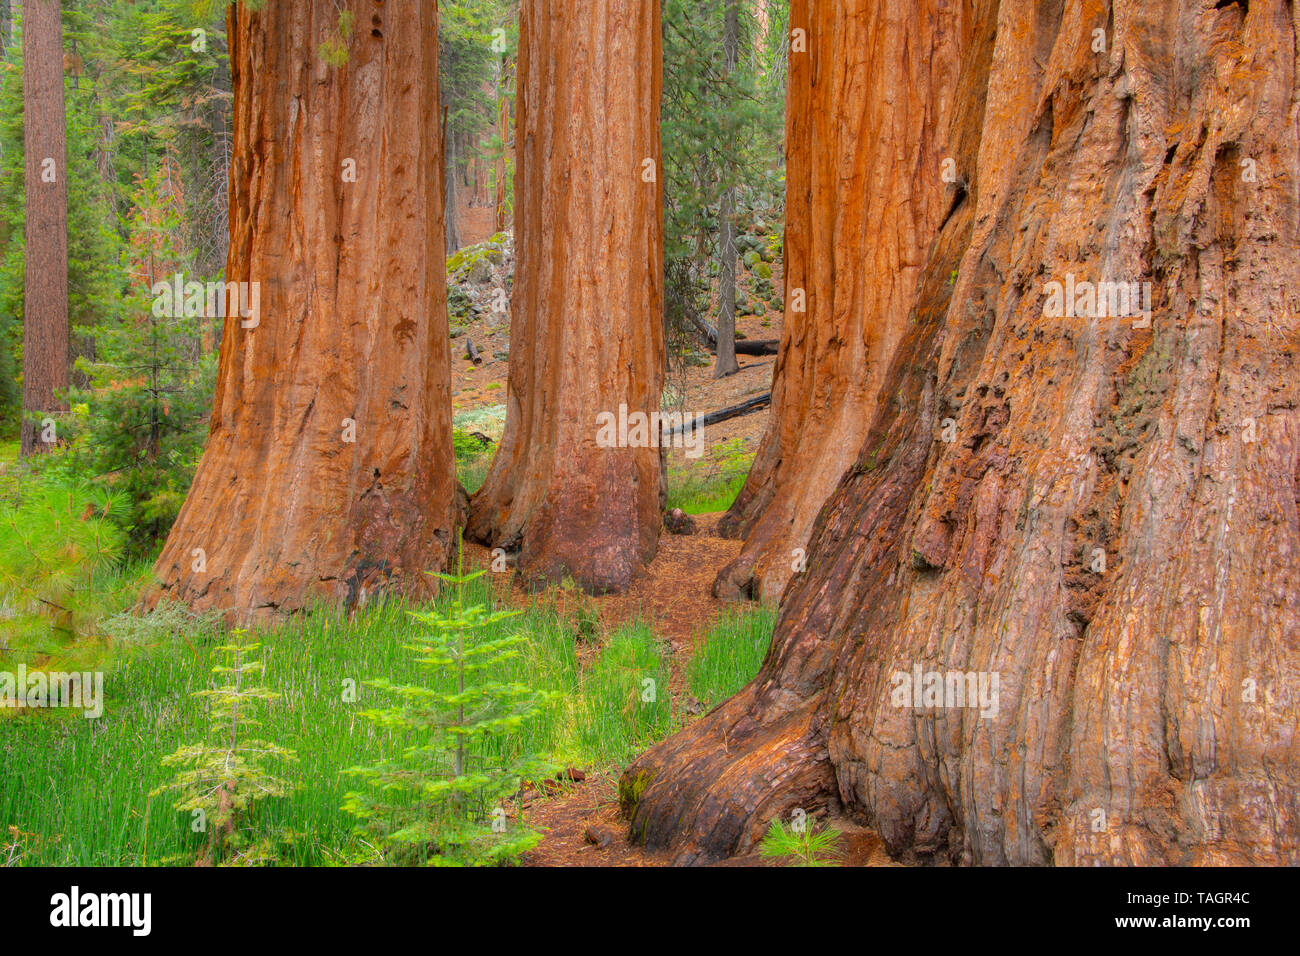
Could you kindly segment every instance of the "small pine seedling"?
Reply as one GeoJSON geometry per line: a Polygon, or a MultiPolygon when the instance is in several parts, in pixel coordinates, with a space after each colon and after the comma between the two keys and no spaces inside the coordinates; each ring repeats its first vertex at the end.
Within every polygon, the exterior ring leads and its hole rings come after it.
{"type": "Polygon", "coordinates": [[[465,575],[435,575],[456,588],[447,614],[434,610],[408,613],[430,631],[406,647],[432,676],[427,684],[395,684],[383,678],[365,683],[398,698],[392,707],[364,711],[362,715],[404,743],[400,752],[372,766],[348,769],[369,784],[366,792],[348,792],[343,809],[360,818],[359,833],[377,848],[379,863],[443,865],[490,865],[508,862],[537,844],[540,834],[507,822],[503,804],[519,793],[523,779],[539,779],[553,771],[548,762],[527,757],[510,758],[510,736],[541,711],[551,695],[497,677],[504,663],[518,656],[526,636],[488,637],[484,630],[519,613],[463,605],[464,586],[486,572],[465,575]]]}
{"type": "Polygon", "coordinates": [[[256,706],[278,699],[281,695],[251,681],[253,677],[264,673],[264,663],[246,657],[261,645],[245,641],[246,631],[236,629],[233,643],[215,648],[228,663],[214,665],[212,671],[218,686],[194,692],[193,696],[210,700],[210,725],[213,742],[182,747],[163,759],[163,765],[181,767],[174,780],[150,792],[152,797],[168,791],[178,794],[174,809],[192,814],[192,830],[208,833],[208,843],[199,862],[241,865],[257,864],[274,859],[276,844],[291,836],[284,834],[251,839],[238,825],[257,801],[270,797],[287,795],[293,788],[290,783],[270,773],[265,764],[268,759],[293,761],[297,754],[266,740],[247,738],[247,732],[261,725],[255,716],[256,706]]]}
{"type": "Polygon", "coordinates": [[[841,862],[839,844],[841,836],[839,831],[827,826],[814,829],[809,823],[798,829],[787,826],[778,818],[771,821],[769,828],[760,845],[760,852],[763,856],[789,859],[794,866],[819,867],[838,866],[841,862]]]}

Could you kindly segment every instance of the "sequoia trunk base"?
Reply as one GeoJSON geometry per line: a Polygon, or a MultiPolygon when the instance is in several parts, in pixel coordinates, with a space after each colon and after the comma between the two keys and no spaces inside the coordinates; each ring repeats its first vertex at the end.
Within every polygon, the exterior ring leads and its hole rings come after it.
{"type": "Polygon", "coordinates": [[[772,647],[757,679],[732,702],[646,753],[625,772],[622,790],[634,837],[694,863],[737,852],[794,799],[823,799],[877,830],[895,856],[976,864],[1300,864],[1300,334],[1292,290],[1300,284],[1297,10],[1282,0],[1216,6],[1190,0],[1039,3],[1029,0],[977,0],[956,89],[950,142],[969,187],[928,250],[914,305],[860,455],[815,520],[805,571],[786,590],[772,647]],[[1124,306],[1113,285],[1132,282],[1140,292],[1124,306]],[[827,765],[834,787],[814,785],[827,765]],[[1062,312],[1062,287],[1078,293],[1062,312]]]}
{"type": "Polygon", "coordinates": [[[416,0],[345,0],[358,28],[349,35],[346,64],[331,67],[319,54],[322,44],[338,36],[340,12],[334,4],[270,3],[256,11],[240,4],[228,13],[234,98],[230,250],[225,279],[260,289],[256,315],[226,315],[211,433],[191,489],[155,568],[160,582],[145,604],[171,598],[242,621],[308,607],[318,600],[356,606],[383,592],[423,596],[437,589],[428,573],[445,567],[460,518],[452,448],[442,211],[436,5],[416,0]]]}
{"type": "Polygon", "coordinates": [[[662,204],[659,170],[660,29],[657,0],[524,0],[521,6],[517,104],[516,269],[513,295],[506,424],[502,442],[483,486],[473,498],[467,535],[487,545],[518,553],[517,569],[528,586],[542,586],[568,578],[589,592],[621,592],[657,550],[663,494],[662,466],[656,441],[601,441],[602,416],[626,421],[659,410],[664,372],[662,204]]]}

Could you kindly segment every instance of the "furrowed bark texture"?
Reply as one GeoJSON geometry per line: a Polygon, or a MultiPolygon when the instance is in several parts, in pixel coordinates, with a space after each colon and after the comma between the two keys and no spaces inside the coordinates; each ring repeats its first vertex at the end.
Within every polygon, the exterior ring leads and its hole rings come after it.
{"type": "Polygon", "coordinates": [[[21,455],[30,455],[53,449],[54,443],[43,440],[42,412],[67,411],[66,401],[59,396],[69,387],[70,361],[69,345],[66,135],[61,12],[58,0],[28,0],[24,13],[22,34],[24,65],[25,246],[23,341],[23,417],[20,439],[21,455]]]}
{"type": "Polygon", "coordinates": [[[793,0],[790,27],[807,31],[807,50],[791,49],[788,84],[785,315],[773,386],[773,411],[746,484],[720,525],[723,534],[746,538],[741,553],[717,577],[714,590],[718,597],[777,599],[800,561],[818,511],[854,459],[874,415],[876,399],[904,329],[928,250],[944,217],[961,195],[955,182],[943,181],[944,160],[952,158],[948,140],[964,13],[959,3],[934,6],[855,0],[837,3],[793,0]]]}
{"type": "Polygon", "coordinates": [[[506,428],[487,480],[473,499],[467,534],[483,543],[517,552],[520,575],[532,585],[568,577],[590,592],[621,591],[656,550],[661,521],[662,467],[657,447],[598,447],[597,415],[657,411],[663,384],[662,196],[659,180],[660,29],[658,3],[653,0],[523,0],[520,11],[516,148],[518,158],[515,211],[517,261],[513,293],[506,428]]]}
{"type": "Polygon", "coordinates": [[[241,4],[229,22],[235,105],[227,281],[261,283],[260,323],[246,329],[239,314],[226,318],[211,433],[192,488],[155,569],[161,584],[147,599],[174,598],[242,620],[305,607],[320,599],[358,605],[381,590],[420,595],[434,587],[426,571],[443,569],[459,521],[450,424],[450,365],[445,304],[436,5],[410,0],[348,0],[354,23],[344,66],[329,66],[318,52],[325,39],[337,35],[338,12],[332,4],[276,1],[254,12],[241,4]]]}
{"type": "Polygon", "coordinates": [[[771,651],[756,681],[716,711],[641,757],[622,779],[633,836],[694,863],[746,849],[773,813],[834,804],[878,829],[893,854],[980,864],[1211,864],[1300,862],[1296,675],[1300,665],[1300,432],[1297,315],[1297,14],[1285,0],[1223,6],[1187,0],[1041,3],[978,0],[964,50],[951,138],[971,189],[930,250],[909,324],[860,455],[816,520],[806,572],[787,589],[771,651]],[[1077,281],[1150,281],[1152,323],[1131,316],[1047,317],[1047,283],[1077,281]],[[998,675],[1000,689],[991,716],[957,702],[899,699],[900,676],[920,670],[998,675]]]}

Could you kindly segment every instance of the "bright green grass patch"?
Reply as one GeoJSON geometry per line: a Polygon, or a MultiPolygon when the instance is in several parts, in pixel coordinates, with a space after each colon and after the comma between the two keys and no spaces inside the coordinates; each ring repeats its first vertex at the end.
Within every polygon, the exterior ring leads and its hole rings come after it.
{"type": "MultiPolygon", "coordinates": [[[[453,430],[453,443],[456,462],[457,480],[471,496],[482,486],[492,462],[501,433],[495,410],[489,409],[482,413],[478,412],[467,413],[457,417],[453,430]],[[493,440],[486,445],[475,433],[493,440]],[[486,428],[487,432],[478,430],[476,426],[486,428]]],[[[502,405],[500,422],[504,421],[504,409],[502,405]]]]}
{"type": "Polygon", "coordinates": [[[685,488],[670,488],[666,505],[667,510],[678,508],[688,514],[710,514],[727,511],[735,500],[744,484],[746,476],[742,475],[726,481],[693,489],[685,488]]]}
{"type": "Polygon", "coordinates": [[[737,612],[723,619],[707,634],[688,663],[686,668],[687,684],[692,695],[710,709],[735,694],[757,675],[770,645],[775,623],[775,610],[763,605],[737,612]]]}
{"type": "Polygon", "coordinates": [[[728,510],[743,486],[753,461],[753,454],[747,452],[744,439],[736,438],[715,447],[706,458],[694,462],[687,460],[682,464],[670,465],[667,478],[667,496],[666,509],[680,508],[688,514],[706,514],[728,510]]]}
{"type": "Polygon", "coordinates": [[[621,766],[629,762],[638,752],[672,732],[672,715],[669,694],[669,669],[658,649],[658,642],[645,622],[634,621],[613,635],[592,667],[583,675],[580,693],[575,699],[581,709],[574,715],[579,751],[599,764],[621,766]]]}
{"type": "MultiPolygon", "coordinates": [[[[170,798],[147,796],[172,776],[161,759],[182,745],[204,739],[207,704],[189,695],[207,685],[216,641],[156,636],[106,674],[104,716],[91,721],[72,711],[34,711],[0,719],[0,860],[13,853],[23,865],[133,865],[153,863],[174,855],[193,858],[205,837],[189,832],[189,818],[172,810],[170,798]]],[[[355,820],[341,810],[346,792],[357,782],[341,773],[404,744],[360,717],[361,710],[387,703],[381,693],[363,684],[370,677],[414,684],[429,679],[404,648],[416,625],[399,605],[385,605],[348,618],[324,610],[255,635],[266,670],[264,683],[283,697],[268,708],[258,735],[297,752],[298,760],[275,771],[297,786],[290,796],[267,799],[250,823],[300,834],[284,863],[319,866],[339,862],[356,851],[355,820]]],[[[577,665],[571,624],[549,609],[536,607],[495,627],[529,635],[523,653],[491,676],[556,693],[553,702],[517,735],[498,741],[504,752],[550,753],[559,761],[594,769],[613,769],[674,728],[666,665],[659,643],[645,624],[633,622],[610,636],[589,669],[577,665]]],[[[480,580],[467,588],[466,603],[492,603],[486,584],[480,580]]]]}

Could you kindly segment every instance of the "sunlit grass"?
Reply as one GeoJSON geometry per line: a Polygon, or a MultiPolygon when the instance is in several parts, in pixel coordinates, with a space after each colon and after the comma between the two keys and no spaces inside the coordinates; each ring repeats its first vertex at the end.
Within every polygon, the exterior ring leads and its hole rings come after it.
{"type": "MultiPolygon", "coordinates": [[[[172,810],[168,798],[147,796],[170,775],[160,760],[180,746],[204,738],[207,706],[190,695],[208,684],[214,641],[172,638],[131,653],[106,675],[104,716],[92,721],[70,711],[35,711],[0,719],[0,848],[19,841],[23,864],[141,865],[195,850],[201,837],[189,833],[189,819],[172,810]]],[[[298,760],[276,771],[298,785],[291,797],[270,799],[259,811],[267,828],[282,827],[300,834],[286,863],[322,865],[340,861],[355,848],[354,820],[341,810],[345,792],[357,784],[341,771],[374,761],[379,754],[398,744],[359,716],[361,710],[386,703],[386,697],[363,682],[382,675],[397,683],[428,680],[405,647],[415,627],[401,606],[388,605],[347,618],[326,611],[302,616],[256,637],[266,669],[265,683],[283,697],[270,706],[258,734],[296,751],[298,760]],[[348,689],[356,688],[356,702],[344,700],[348,689]]],[[[617,769],[640,749],[672,731],[673,715],[662,648],[647,626],[636,621],[610,635],[587,669],[577,663],[572,626],[549,608],[538,606],[494,627],[528,634],[527,651],[492,676],[556,694],[540,717],[501,744],[513,752],[549,753],[562,763],[593,769],[617,769]]],[[[468,585],[467,603],[491,600],[483,580],[468,585]]]]}
{"type": "Polygon", "coordinates": [[[748,453],[743,439],[734,439],[713,448],[707,456],[698,460],[683,459],[668,466],[666,509],[679,508],[688,514],[709,514],[728,510],[743,486],[753,461],[753,454],[748,453]]]}
{"type": "Polygon", "coordinates": [[[687,684],[691,694],[709,709],[735,694],[758,673],[770,645],[775,623],[775,610],[768,607],[758,606],[737,612],[718,622],[705,637],[688,663],[686,670],[687,684]]]}

